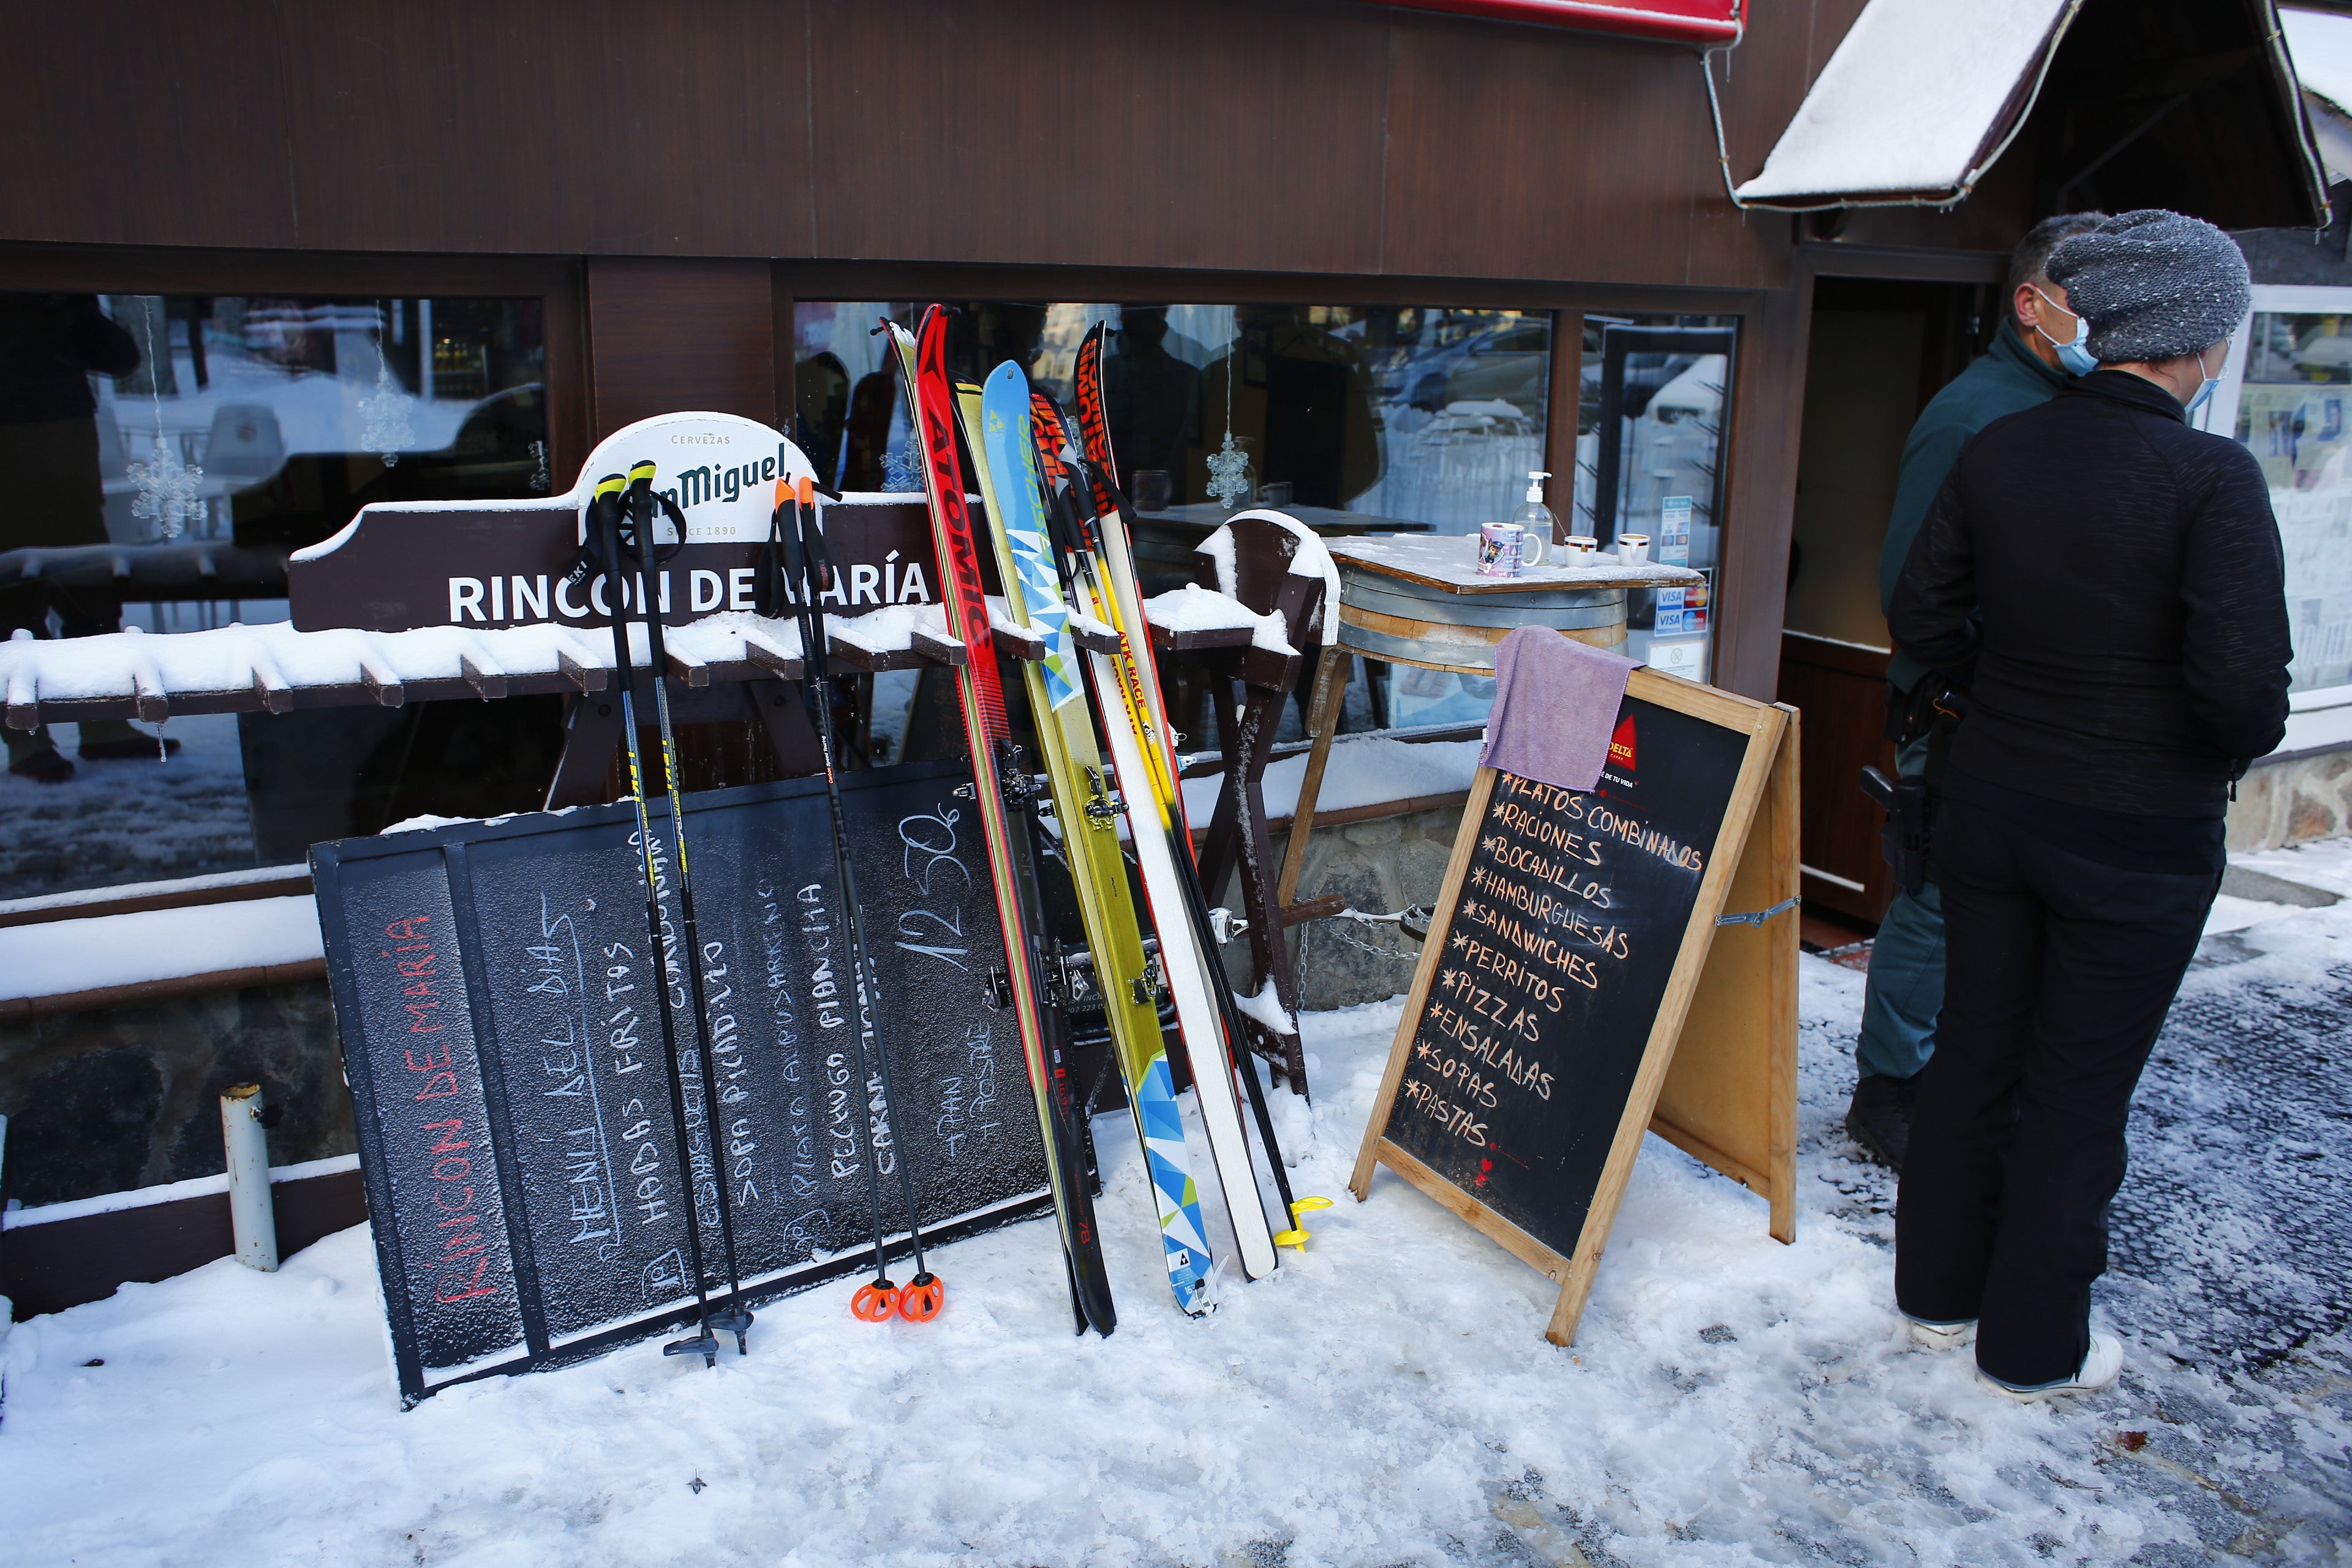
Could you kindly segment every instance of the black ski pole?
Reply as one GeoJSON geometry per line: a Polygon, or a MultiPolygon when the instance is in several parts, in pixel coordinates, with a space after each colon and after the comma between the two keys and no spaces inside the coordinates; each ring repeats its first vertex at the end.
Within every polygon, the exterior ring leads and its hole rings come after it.
{"type": "Polygon", "coordinates": [[[737,1337],[740,1355],[748,1353],[748,1333],[754,1317],[743,1302],[733,1227],[725,1132],[717,1117],[718,1097],[713,1086],[717,1037],[703,973],[705,955],[698,935],[683,801],[684,788],[667,688],[667,662],[652,521],[657,501],[675,525],[682,544],[687,526],[674,501],[652,490],[656,464],[643,461],[631,467],[626,509],[632,534],[627,542],[638,579],[638,606],[647,628],[648,649],[676,856],[686,973],[694,1017],[698,1021],[704,1128],[711,1146],[717,1215],[730,1287],[728,1302],[709,1318],[710,1325],[737,1337]]]}
{"type": "Polygon", "coordinates": [[[665,1345],[664,1355],[701,1353],[708,1366],[715,1365],[719,1343],[711,1331],[698,1224],[694,1209],[681,1070],[669,998],[653,838],[632,693],[635,673],[624,600],[625,584],[618,533],[625,478],[614,474],[599,480],[592,501],[587,549],[576,575],[585,576],[595,556],[601,552],[614,645],[615,677],[620,691],[625,747],[646,891],[648,936],[657,971],[654,988],[667,1077],[677,1157],[687,1173],[686,1248],[696,1297],[698,1333],[665,1345]]]}
{"type": "Polygon", "coordinates": [[[837,880],[840,885],[858,1016],[852,1051],[862,1090],[870,1082],[865,1041],[872,1037],[874,1068],[882,1091],[882,1133],[893,1150],[917,1272],[902,1291],[889,1280],[881,1206],[879,1152],[883,1142],[874,1136],[872,1107],[868,1102],[869,1192],[873,1213],[877,1278],[854,1296],[853,1311],[865,1321],[883,1321],[894,1313],[918,1322],[935,1318],[943,1304],[944,1286],[927,1268],[907,1151],[898,1133],[887,1044],[878,1027],[878,974],[869,961],[838,782],[837,753],[823,612],[817,595],[832,587],[836,577],[816,514],[814,482],[803,477],[793,498],[779,506],[791,508],[782,531],[790,595],[796,606],[805,693],[814,707],[826,784],[837,880]]]}

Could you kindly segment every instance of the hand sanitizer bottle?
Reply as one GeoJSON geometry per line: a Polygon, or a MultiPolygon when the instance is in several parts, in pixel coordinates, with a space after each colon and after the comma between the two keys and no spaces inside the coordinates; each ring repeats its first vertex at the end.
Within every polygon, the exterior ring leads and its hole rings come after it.
{"type": "Polygon", "coordinates": [[[1545,553],[1545,547],[1554,540],[1555,516],[1544,501],[1543,482],[1551,476],[1547,471],[1529,471],[1529,483],[1523,502],[1511,516],[1510,522],[1524,530],[1527,542],[1521,564],[1526,567],[1539,563],[1545,553]]]}

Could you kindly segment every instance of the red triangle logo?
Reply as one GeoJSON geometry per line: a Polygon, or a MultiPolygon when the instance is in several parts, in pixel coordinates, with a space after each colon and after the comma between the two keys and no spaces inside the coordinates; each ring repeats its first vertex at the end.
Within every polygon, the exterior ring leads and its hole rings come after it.
{"type": "Polygon", "coordinates": [[[1612,734],[1609,749],[1609,759],[1612,764],[1629,772],[1637,770],[1634,717],[1629,713],[1621,720],[1612,734]]]}

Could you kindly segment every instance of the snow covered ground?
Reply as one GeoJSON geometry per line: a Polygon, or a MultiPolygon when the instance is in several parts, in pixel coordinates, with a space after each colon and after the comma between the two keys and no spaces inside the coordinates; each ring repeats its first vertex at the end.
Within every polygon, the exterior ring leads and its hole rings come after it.
{"type": "MultiPolygon", "coordinates": [[[[751,1356],[707,1372],[640,1345],[569,1370],[459,1387],[404,1414],[395,1405],[365,1231],[334,1236],[264,1277],[228,1261],[16,1328],[0,1350],[0,1560],[23,1563],[699,1564],[1496,1564],[1537,1562],[1496,1512],[1554,1531],[1551,1560],[1601,1564],[2205,1563],[2218,1556],[2339,1563],[2352,1523],[2352,1198],[2340,1175],[2352,1147],[2341,1052],[2352,967],[2352,914],[2312,909],[2209,941],[2140,1097],[2134,1163],[2097,1310],[2130,1347],[2120,1386],[2061,1406],[2018,1407],[1975,1386],[1966,1357],[1907,1349],[1890,1308],[1892,1180],[1857,1159],[1840,1130],[1863,976],[1804,960],[1800,1241],[1771,1243],[1763,1204],[1653,1138],[1643,1152],[1575,1349],[1545,1343],[1548,1283],[1385,1173],[1360,1207],[1342,1191],[1398,1011],[1393,1002],[1304,1019],[1318,1102],[1286,1115],[1299,1190],[1337,1195],[1307,1253],[1192,1323],[1165,1300],[1133,1142],[1105,1124],[1105,1222],[1123,1318],[1110,1341],[1074,1340],[1050,1229],[1032,1222],[945,1250],[950,1309],[931,1326],[865,1327],[847,1315],[847,1282],[762,1309],[751,1356]]],[[[2352,852],[2315,856],[2314,874],[2352,875],[2352,852]]]]}

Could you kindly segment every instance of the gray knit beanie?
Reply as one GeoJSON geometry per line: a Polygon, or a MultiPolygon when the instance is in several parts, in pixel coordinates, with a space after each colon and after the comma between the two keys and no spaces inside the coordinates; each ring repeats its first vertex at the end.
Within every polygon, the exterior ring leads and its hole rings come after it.
{"type": "Polygon", "coordinates": [[[2089,352],[2102,363],[2153,362],[2201,352],[2235,331],[2251,304],[2250,274],[2243,254],[2227,232],[2202,220],[2159,209],[2143,209],[2108,218],[2092,231],[2063,240],[2050,252],[2045,276],[2066,291],[2071,310],[2090,322],[2089,352]]]}

